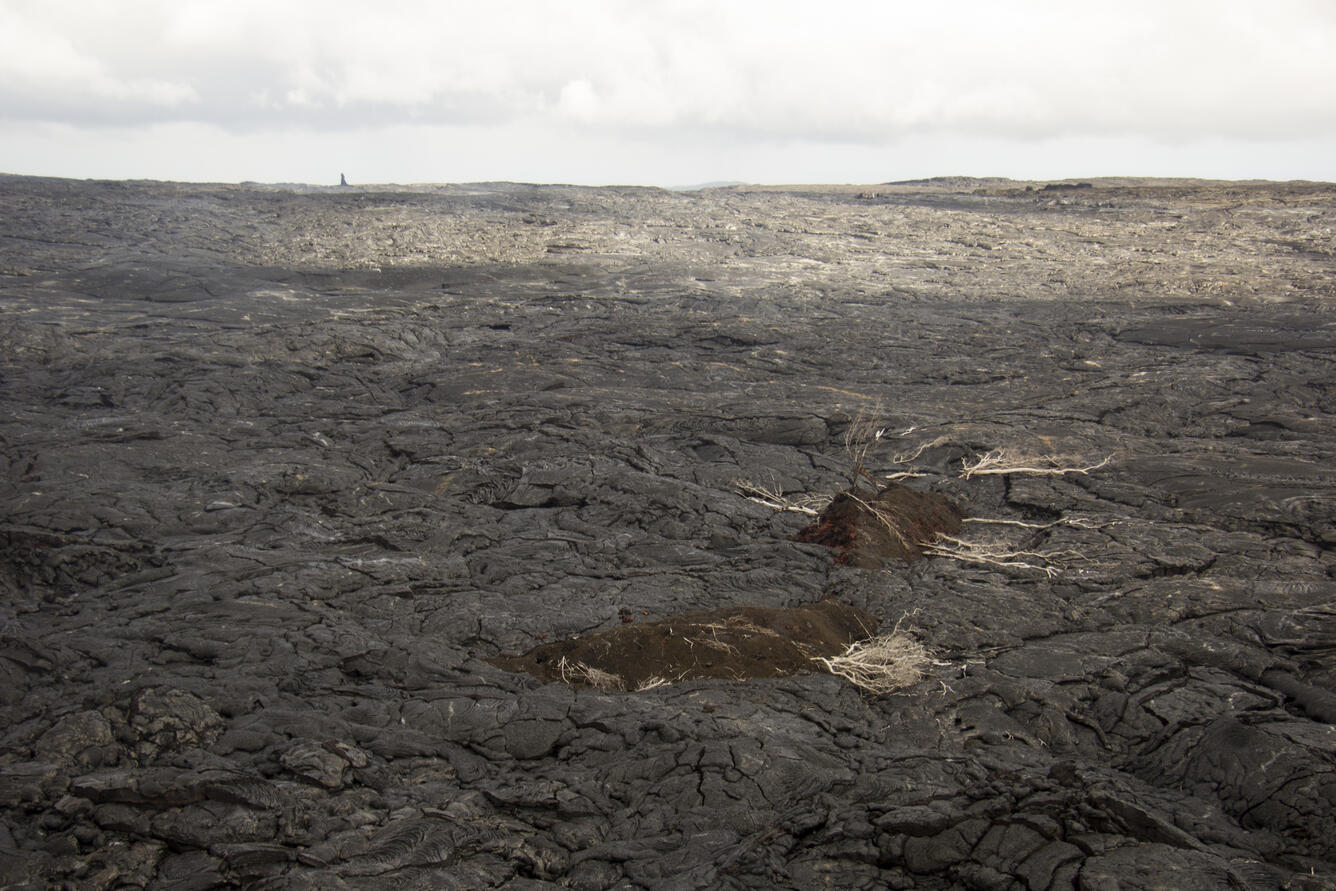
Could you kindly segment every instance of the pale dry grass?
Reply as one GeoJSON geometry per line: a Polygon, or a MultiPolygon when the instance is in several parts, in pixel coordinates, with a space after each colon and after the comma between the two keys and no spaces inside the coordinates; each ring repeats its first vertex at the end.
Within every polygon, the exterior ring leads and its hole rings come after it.
{"type": "Polygon", "coordinates": [[[845,437],[845,450],[851,462],[851,490],[856,490],[861,479],[866,478],[875,485],[879,482],[867,471],[866,466],[869,455],[874,446],[881,441],[887,432],[886,428],[878,426],[872,418],[860,412],[846,428],[845,437]]]}
{"type": "Polygon", "coordinates": [[[726,636],[741,637],[765,636],[779,637],[778,633],[772,629],[757,625],[742,616],[734,616],[726,619],[723,623],[713,622],[687,626],[681,636],[690,647],[699,644],[719,650],[729,655],[738,655],[739,651],[736,646],[720,639],[719,635],[722,631],[726,636]]]}
{"type": "Polygon", "coordinates": [[[585,684],[595,689],[611,691],[620,691],[625,689],[625,684],[620,676],[588,665],[582,662],[568,660],[564,655],[557,663],[557,669],[563,682],[570,684],[576,682],[585,684]]]}

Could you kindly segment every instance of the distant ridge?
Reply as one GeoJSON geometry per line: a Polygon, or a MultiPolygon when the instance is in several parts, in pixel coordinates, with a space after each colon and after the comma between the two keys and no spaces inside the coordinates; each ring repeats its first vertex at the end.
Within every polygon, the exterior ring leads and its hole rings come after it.
{"type": "Polygon", "coordinates": [[[1004,177],[941,176],[935,177],[887,182],[883,185],[898,186],[934,186],[957,189],[1007,185],[1017,181],[1010,178],[1004,177]]]}
{"type": "Polygon", "coordinates": [[[674,186],[666,187],[671,191],[697,191],[712,188],[724,188],[748,184],[743,181],[729,181],[712,181],[692,185],[674,186]]]}

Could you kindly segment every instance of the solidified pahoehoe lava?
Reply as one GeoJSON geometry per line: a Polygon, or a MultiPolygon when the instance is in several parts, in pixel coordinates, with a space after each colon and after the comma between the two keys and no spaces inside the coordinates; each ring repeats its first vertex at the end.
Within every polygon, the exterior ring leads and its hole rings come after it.
{"type": "Polygon", "coordinates": [[[910,564],[923,556],[922,547],[940,533],[953,534],[959,532],[963,515],[952,502],[940,494],[920,492],[897,484],[891,484],[874,494],[851,489],[837,495],[813,522],[793,536],[794,541],[820,544],[835,551],[835,563],[865,568],[880,568],[888,561],[896,559],[910,564]]]}
{"type": "Polygon", "coordinates": [[[746,888],[1336,888],[1336,607],[1336,184],[1102,180],[1083,190],[961,178],[900,184],[671,190],[504,184],[350,187],[74,181],[0,176],[0,889],[93,887],[746,888]],[[784,540],[816,517],[775,511],[851,485],[835,475],[872,451],[990,525],[965,520],[955,558],[905,565],[876,545],[882,533],[931,555],[933,504],[865,477],[810,533],[836,550],[784,540]],[[990,445],[1064,456],[1100,472],[963,474],[959,462],[990,445]],[[903,617],[929,655],[920,680],[883,696],[903,617]],[[865,647],[811,662],[822,623],[865,647]],[[1020,549],[1060,574],[970,558],[1020,549]],[[881,620],[869,635],[838,602],[881,620]],[[734,682],[755,666],[796,675],[734,682]],[[686,670],[719,672],[721,680],[670,682],[686,670]]]}

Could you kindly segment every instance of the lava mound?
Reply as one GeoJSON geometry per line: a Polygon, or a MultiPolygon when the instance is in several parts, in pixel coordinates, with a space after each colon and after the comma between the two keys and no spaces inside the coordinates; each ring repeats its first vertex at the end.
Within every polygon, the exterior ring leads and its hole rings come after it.
{"type": "Polygon", "coordinates": [[[742,679],[791,675],[812,667],[813,659],[842,654],[850,643],[869,637],[877,630],[878,620],[859,609],[829,598],[809,605],[785,609],[747,606],[690,612],[650,622],[632,624],[576,638],[544,644],[524,654],[491,658],[490,663],[507,670],[527,672],[547,681],[557,681],[612,690],[636,690],[684,680],[706,678],[742,679]]]}
{"type": "Polygon", "coordinates": [[[866,568],[880,568],[893,559],[910,564],[923,556],[922,548],[940,534],[952,535],[960,531],[963,514],[949,499],[937,493],[921,492],[893,483],[873,494],[853,488],[837,495],[813,522],[793,536],[794,541],[819,544],[834,550],[837,564],[866,568]]]}

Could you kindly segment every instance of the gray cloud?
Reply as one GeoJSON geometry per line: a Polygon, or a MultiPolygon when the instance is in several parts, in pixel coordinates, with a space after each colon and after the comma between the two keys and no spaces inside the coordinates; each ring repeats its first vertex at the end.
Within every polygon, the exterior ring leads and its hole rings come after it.
{"type": "Polygon", "coordinates": [[[1327,0],[1165,0],[866,2],[831,0],[819,6],[793,0],[565,0],[492,0],[488,2],[252,0],[0,0],[0,132],[14,157],[40,157],[62,143],[53,133],[102,132],[102,144],[137,145],[203,133],[236,157],[247,146],[340,144],[345,152],[391,155],[405,142],[510,159],[512,177],[528,163],[503,140],[522,139],[570,161],[543,178],[571,178],[591,152],[627,171],[674,168],[694,157],[706,180],[750,175],[731,165],[827,152],[833,170],[854,156],[866,167],[957,146],[978,146],[980,171],[1001,155],[1020,157],[1038,145],[1162,145],[1155,157],[1192,157],[1185,144],[1213,145],[1223,157],[1257,156],[1227,149],[1234,142],[1287,144],[1311,158],[1336,141],[1336,7],[1327,0]]]}
{"type": "Polygon", "coordinates": [[[1336,124],[1336,14],[1325,0],[1276,0],[1272,3],[1178,2],[1067,3],[1059,2],[827,3],[820,8],[792,2],[586,2],[390,3],[282,3],[143,0],[104,5],[65,0],[11,0],[0,5],[8,24],[0,41],[0,105],[9,118],[103,125],[151,121],[200,121],[247,129],[289,122],[330,129],[401,123],[467,123],[536,120],[552,124],[626,130],[719,127],[774,136],[872,141],[923,131],[956,131],[1031,138],[1111,132],[1187,136],[1328,130],[1336,124]]]}

